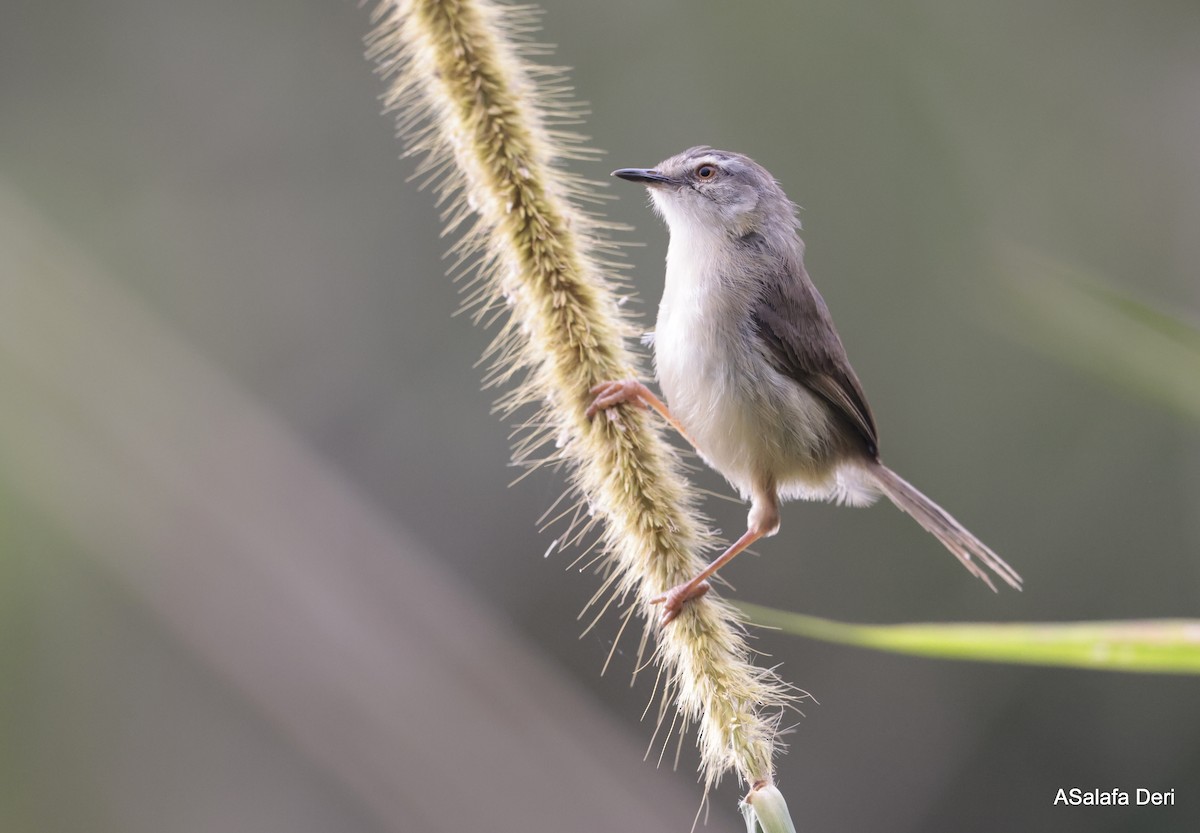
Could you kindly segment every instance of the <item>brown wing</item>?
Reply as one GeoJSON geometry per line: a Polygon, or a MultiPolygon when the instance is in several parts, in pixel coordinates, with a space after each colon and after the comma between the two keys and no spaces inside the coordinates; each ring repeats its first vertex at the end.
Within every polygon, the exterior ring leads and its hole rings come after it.
{"type": "Polygon", "coordinates": [[[751,311],[753,324],[765,348],[765,353],[780,373],[793,379],[824,399],[854,427],[863,439],[869,455],[878,456],[878,440],[875,422],[861,385],[848,360],[825,303],[799,263],[786,270],[790,275],[783,281],[763,281],[765,287],[751,311]]]}

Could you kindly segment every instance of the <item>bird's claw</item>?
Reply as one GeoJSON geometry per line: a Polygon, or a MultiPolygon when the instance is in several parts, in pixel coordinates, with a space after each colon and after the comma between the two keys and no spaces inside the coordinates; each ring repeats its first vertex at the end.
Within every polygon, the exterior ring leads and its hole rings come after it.
{"type": "Polygon", "coordinates": [[[631,379],[603,382],[591,388],[589,392],[595,397],[585,412],[586,418],[591,419],[596,413],[626,402],[634,402],[643,407],[647,407],[641,391],[646,390],[641,382],[631,379]]]}
{"type": "Polygon", "coordinates": [[[702,597],[712,589],[709,581],[703,581],[698,584],[687,583],[678,585],[650,600],[650,604],[659,604],[663,605],[662,613],[660,619],[660,625],[665,627],[677,618],[682,611],[684,604],[691,600],[702,597]]]}

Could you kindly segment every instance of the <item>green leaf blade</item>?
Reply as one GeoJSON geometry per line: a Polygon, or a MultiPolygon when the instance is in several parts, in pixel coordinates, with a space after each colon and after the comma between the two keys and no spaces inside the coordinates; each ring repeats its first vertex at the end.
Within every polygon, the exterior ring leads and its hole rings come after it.
{"type": "Polygon", "coordinates": [[[935,658],[1143,673],[1200,674],[1200,620],[1159,620],[997,624],[973,623],[874,625],[847,624],[744,603],[738,605],[755,623],[804,637],[884,651],[935,658]]]}

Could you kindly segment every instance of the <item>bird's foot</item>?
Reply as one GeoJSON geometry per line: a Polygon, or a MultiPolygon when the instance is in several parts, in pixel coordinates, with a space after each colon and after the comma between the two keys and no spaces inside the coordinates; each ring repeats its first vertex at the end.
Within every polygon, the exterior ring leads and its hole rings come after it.
{"type": "Polygon", "coordinates": [[[586,410],[586,417],[590,419],[597,413],[623,403],[633,402],[644,408],[648,406],[648,397],[652,396],[644,384],[635,379],[605,381],[589,389],[595,398],[586,410]]]}
{"type": "Polygon", "coordinates": [[[650,604],[659,604],[663,605],[660,620],[660,626],[665,626],[671,623],[681,613],[684,604],[693,599],[702,597],[712,589],[708,580],[699,582],[689,582],[675,586],[666,592],[650,600],[650,604]]]}

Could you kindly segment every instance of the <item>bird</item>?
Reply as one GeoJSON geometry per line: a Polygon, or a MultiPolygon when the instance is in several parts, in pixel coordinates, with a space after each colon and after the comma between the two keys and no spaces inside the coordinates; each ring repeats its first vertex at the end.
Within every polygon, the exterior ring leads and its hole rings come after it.
{"type": "Polygon", "coordinates": [[[708,593],[710,577],[748,547],[779,530],[781,502],[794,499],[833,501],[854,506],[870,505],[882,494],[941,542],[971,573],[996,591],[990,572],[1014,589],[1022,589],[1021,576],[952,516],[881,462],[876,421],[823,299],[806,272],[797,209],[770,172],[746,155],[697,145],[650,168],[621,168],[611,175],[644,185],[669,231],[665,281],[654,330],[647,338],[653,349],[655,374],[665,402],[637,378],[607,380],[592,387],[588,419],[626,404],[656,410],[749,504],[746,532],[699,574],[650,600],[662,605],[660,621],[665,626],[679,616],[687,602],[708,593]]]}

